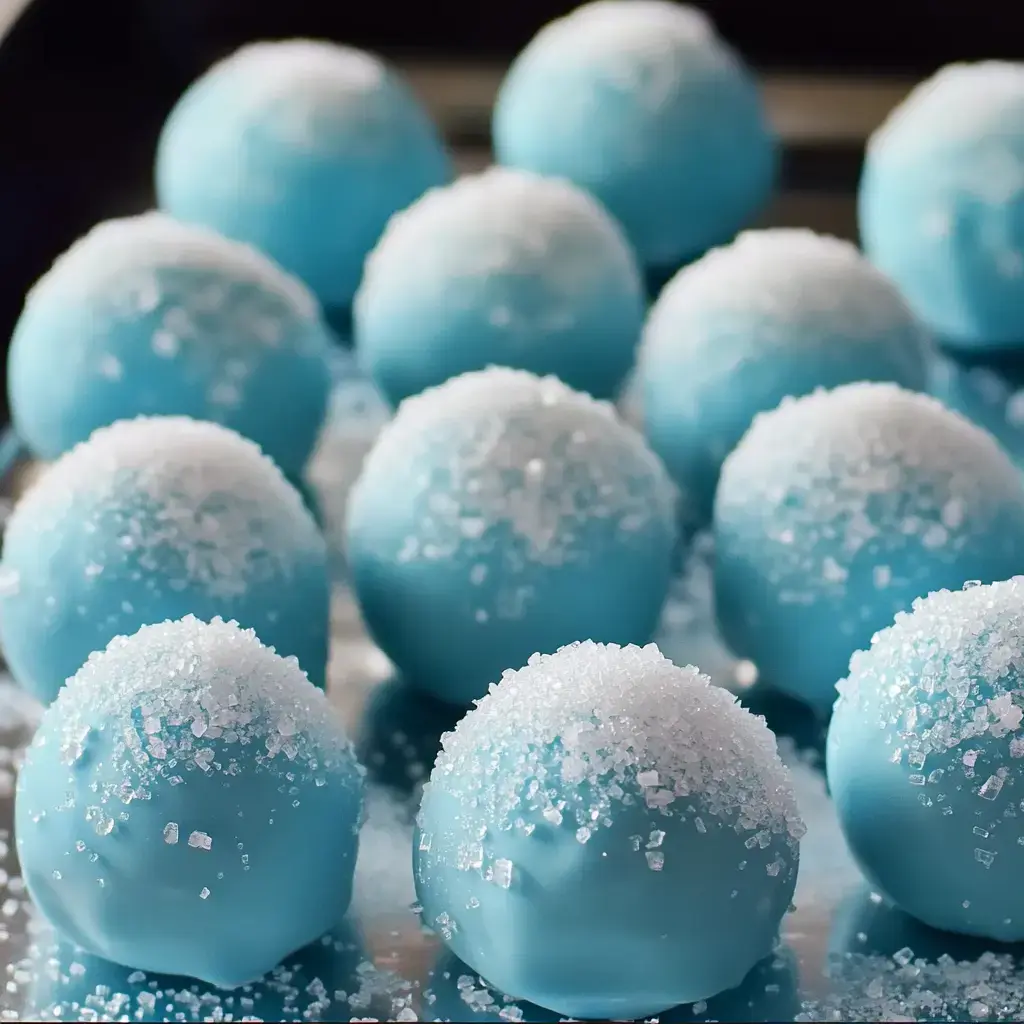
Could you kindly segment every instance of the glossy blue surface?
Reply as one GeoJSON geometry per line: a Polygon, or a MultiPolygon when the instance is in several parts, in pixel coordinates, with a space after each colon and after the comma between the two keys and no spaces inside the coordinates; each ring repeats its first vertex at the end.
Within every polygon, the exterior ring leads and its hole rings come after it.
{"type": "Polygon", "coordinates": [[[86,439],[96,428],[139,415],[183,415],[219,422],[254,440],[288,474],[300,473],[314,446],[327,409],[330,387],[327,354],[332,343],[313,296],[298,282],[256,252],[203,229],[179,224],[159,213],[103,223],[74,245],[33,288],[14,333],[8,355],[8,383],[13,420],[19,435],[36,457],[50,461],[86,439]]]}
{"type": "Polygon", "coordinates": [[[1016,882],[1024,859],[1024,769],[1021,760],[1020,666],[1024,643],[1020,628],[1024,597],[1024,581],[1018,580],[931,595],[876,638],[868,652],[855,655],[831,719],[826,752],[829,784],[843,831],[867,878],[902,909],[933,928],[1004,942],[1024,940],[1024,899],[1016,882]]]}
{"type": "Polygon", "coordinates": [[[558,383],[519,371],[495,369],[462,376],[405,403],[367,457],[348,504],[346,548],[351,583],[372,638],[412,684],[454,704],[469,705],[511,665],[523,664],[536,651],[551,652],[582,637],[621,643],[645,643],[654,633],[668,590],[675,529],[671,488],[663,467],[638,436],[608,408],[558,383]]]}
{"type": "Polygon", "coordinates": [[[499,92],[493,116],[494,147],[499,163],[568,178],[593,193],[623,225],[645,268],[675,268],[730,238],[759,212],[773,190],[777,161],[776,141],[765,116],[756,80],[703,16],[692,8],[656,0],[605,0],[587,5],[543,28],[514,62],[499,92]]]}
{"type": "Polygon", "coordinates": [[[798,228],[743,233],[731,246],[713,251],[678,274],[666,287],[650,312],[640,350],[637,379],[644,431],[682,491],[684,522],[694,530],[709,524],[721,463],[747,430],[756,414],[775,408],[784,397],[861,380],[893,381],[916,391],[925,388],[926,346],[924,332],[893,286],[845,242],[798,228]]]}
{"type": "Polygon", "coordinates": [[[1024,65],[996,62],[951,65],[915,89],[869,142],[859,194],[860,235],[867,256],[898,284],[915,311],[949,346],[968,351],[1017,350],[1024,342],[1024,308],[1020,301],[1020,276],[1024,267],[1024,196],[1019,185],[1024,159],[1024,65]]]}
{"type": "Polygon", "coordinates": [[[787,402],[759,419],[725,462],[715,502],[715,601],[718,626],[732,652],[754,662],[764,682],[827,712],[835,700],[835,682],[845,675],[850,657],[919,596],[944,587],[959,587],[967,580],[991,582],[1024,570],[1024,492],[1013,464],[991,436],[927,397],[886,384],[853,384],[787,402]]]}
{"type": "Polygon", "coordinates": [[[355,341],[360,361],[392,404],[464,372],[499,364],[556,376],[569,385],[602,398],[613,398],[632,364],[647,302],[635,257],[616,222],[587,195],[567,183],[516,170],[495,168],[430,193],[393,220],[369,260],[355,305],[355,341]]]}
{"type": "Polygon", "coordinates": [[[365,260],[391,215],[452,176],[451,161],[425,110],[395,73],[372,55],[332,44],[297,40],[249,45],[212,68],[188,89],[169,117],[160,140],[155,173],[159,206],[183,220],[205,224],[228,236],[252,243],[308,283],[335,322],[343,322],[357,287],[365,260]]]}
{"type": "Polygon", "coordinates": [[[228,989],[259,979],[289,954],[315,940],[336,924],[351,900],[363,791],[362,776],[345,734],[324,697],[299,670],[232,625],[186,620],[149,627],[111,644],[70,681],[44,715],[19,776],[15,807],[17,846],[23,874],[35,904],[61,934],[93,954],[140,970],[188,976],[228,989]]]}
{"type": "Polygon", "coordinates": [[[47,703],[95,650],[102,650],[113,636],[134,633],[142,625],[192,613],[206,620],[218,616],[237,620],[284,656],[295,655],[316,685],[324,685],[329,633],[329,585],[326,544],[298,494],[255,446],[217,425],[170,418],[126,421],[101,431],[57,462],[23,498],[7,526],[0,569],[6,584],[0,589],[0,629],[6,661],[21,685],[47,703]]]}

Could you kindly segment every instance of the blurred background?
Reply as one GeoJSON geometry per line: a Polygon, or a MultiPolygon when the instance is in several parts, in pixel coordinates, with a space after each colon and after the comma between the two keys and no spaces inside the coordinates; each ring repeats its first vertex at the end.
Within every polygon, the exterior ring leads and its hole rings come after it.
{"type": "MultiPolygon", "coordinates": [[[[489,108],[506,64],[542,24],[576,6],[570,2],[390,4],[307,0],[0,0],[0,213],[0,337],[5,347],[27,288],[72,241],[100,219],[149,207],[152,156],[161,123],[183,88],[213,61],[251,39],[297,36],[324,37],[379,51],[400,65],[447,132],[466,168],[487,163],[489,108]]],[[[854,230],[853,199],[864,139],[913,82],[951,59],[1024,58],[1024,5],[986,0],[895,0],[890,4],[855,2],[814,4],[803,0],[710,0],[695,4],[710,13],[723,34],[763,73],[769,109],[787,144],[783,191],[768,221],[801,224],[850,237],[854,230]]]]}

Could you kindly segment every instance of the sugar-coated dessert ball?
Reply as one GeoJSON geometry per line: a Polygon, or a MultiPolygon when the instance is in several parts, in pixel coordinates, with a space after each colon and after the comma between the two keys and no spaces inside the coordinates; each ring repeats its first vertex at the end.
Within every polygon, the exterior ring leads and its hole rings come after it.
{"type": "Polygon", "coordinates": [[[791,783],[769,728],[694,668],[678,668],[654,647],[621,647],[583,642],[546,656],[536,655],[519,671],[509,671],[445,738],[422,801],[413,853],[416,887],[426,924],[437,930],[454,953],[500,989],[574,1018],[622,1019],[646,1016],[736,987],[756,963],[770,953],[794,891],[802,828],[791,783]]]}
{"type": "Polygon", "coordinates": [[[869,141],[859,197],[860,230],[866,254],[897,283],[917,313],[949,347],[960,350],[999,351],[1024,347],[1024,305],[1020,300],[1020,279],[1024,267],[1024,63],[988,62],[950,65],[913,90],[869,141]]]}
{"type": "Polygon", "coordinates": [[[219,425],[174,416],[127,420],[99,430],[51,466],[20,500],[7,524],[0,563],[0,634],[4,655],[17,681],[45,702],[52,701],[66,679],[116,635],[130,635],[144,625],[193,614],[205,620],[220,616],[235,619],[283,656],[295,656],[315,684],[324,685],[329,631],[329,589],[326,545],[301,497],[253,443],[219,425]]]}
{"type": "Polygon", "coordinates": [[[1024,858],[1024,818],[1020,806],[1024,790],[1024,576],[1006,581],[937,592],[919,600],[850,661],[849,676],[841,682],[827,742],[827,778],[844,833],[868,878],[904,910],[933,928],[1010,943],[1024,940],[1024,896],[1018,883],[1024,858]]]}
{"type": "Polygon", "coordinates": [[[293,658],[281,658],[249,632],[217,619],[208,624],[191,617],[144,627],[131,637],[117,637],[78,671],[46,712],[19,774],[15,811],[18,855],[34,903],[58,930],[92,954],[142,970],[189,976],[227,988],[253,981],[336,924],[350,902],[362,804],[363,777],[346,735],[322,691],[312,685],[293,658]]]}
{"type": "Polygon", "coordinates": [[[1024,467],[1024,357],[1009,355],[993,361],[956,358],[937,352],[930,365],[929,389],[943,404],[967,417],[993,434],[1020,467],[1024,467]]]}
{"type": "Polygon", "coordinates": [[[596,0],[545,26],[513,64],[499,92],[493,118],[494,147],[500,163],[567,178],[593,193],[623,225],[644,266],[653,271],[671,271],[714,245],[726,242],[755,215],[770,196],[776,175],[777,147],[754,79],[737,55],[717,36],[710,21],[695,8],[662,0],[596,0]]]}
{"type": "Polygon", "coordinates": [[[732,245],[714,250],[679,273],[662,292],[647,321],[640,353],[638,375],[644,429],[653,448],[662,458],[685,496],[695,528],[709,523],[722,461],[741,439],[757,413],[774,409],[784,397],[861,380],[893,381],[916,391],[926,387],[925,334],[895,287],[847,242],[799,228],[744,232],[732,245]]]}
{"type": "Polygon", "coordinates": [[[454,704],[470,704],[510,665],[523,664],[534,651],[551,652],[579,638],[618,643],[647,642],[654,633],[669,588],[676,537],[674,491],[663,466],[638,433],[621,421],[612,408],[555,380],[502,367],[462,375],[403,403],[370,452],[349,498],[347,552],[352,584],[370,634],[410,683],[454,704]]]}
{"type": "Polygon", "coordinates": [[[73,245],[31,291],[14,333],[8,356],[9,389],[14,423],[19,435],[38,458],[53,459],[87,438],[97,428],[140,415],[186,415],[222,423],[257,442],[288,475],[299,475],[312,451],[327,410],[330,387],[329,355],[332,344],[315,299],[306,287],[250,247],[226,239],[205,228],[181,224],[158,212],[102,223],[73,245]]]}
{"type": "Polygon", "coordinates": [[[355,304],[355,339],[361,361],[393,404],[461,373],[501,364],[556,376],[568,384],[601,398],[613,398],[631,367],[646,308],[646,295],[637,262],[618,224],[586,193],[567,182],[513,169],[493,168],[433,191],[393,218],[369,260],[355,304]]]}
{"type": "Polygon", "coordinates": [[[859,383],[784,401],[776,410],[760,415],[723,467],[714,509],[716,613],[725,640],[737,655],[751,659],[769,684],[825,710],[834,703],[836,681],[845,675],[850,656],[919,596],[976,579],[987,583],[1024,571],[1024,488],[1010,459],[989,434],[927,396],[882,383],[859,383]]]}
{"type": "Polygon", "coordinates": [[[249,44],[217,64],[188,89],[166,121],[158,149],[156,179],[159,205],[180,219],[210,225],[227,236],[255,244],[311,287],[329,313],[341,313],[351,306],[365,260],[392,214],[451,177],[451,161],[429,116],[396,73],[373,54],[325,42],[292,40],[249,44]]]}

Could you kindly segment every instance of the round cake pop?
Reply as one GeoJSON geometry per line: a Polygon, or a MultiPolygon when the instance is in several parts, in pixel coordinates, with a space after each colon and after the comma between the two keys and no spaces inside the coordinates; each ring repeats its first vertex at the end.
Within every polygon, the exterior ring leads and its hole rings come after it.
{"type": "Polygon", "coordinates": [[[74,244],[33,288],[14,333],[8,357],[8,381],[14,425],[23,441],[41,459],[54,459],[103,426],[139,415],[183,415],[219,422],[256,441],[287,475],[298,477],[312,451],[326,413],[330,388],[329,335],[315,299],[304,286],[252,249],[202,228],[181,224],[162,214],[150,214],[105,222],[74,244]]]}
{"type": "Polygon", "coordinates": [[[510,664],[521,664],[536,650],[551,652],[581,636],[607,642],[646,642],[654,634],[669,587],[676,536],[674,492],[663,466],[635,431],[620,421],[611,406],[570,389],[559,381],[504,367],[460,376],[404,402],[368,456],[349,499],[347,541],[350,578],[371,635],[410,683],[455,704],[470,704],[510,664]]]}
{"type": "Polygon", "coordinates": [[[904,910],[933,928],[1007,942],[1024,940],[1024,897],[1017,882],[1024,859],[1024,819],[1020,806],[1024,791],[1024,681],[1024,576],[1006,581],[929,594],[874,637],[870,649],[854,654],[847,679],[842,680],[827,742],[827,772],[831,792],[847,842],[870,880],[904,910]]]}
{"type": "Polygon", "coordinates": [[[114,636],[134,633],[140,626],[192,613],[208,621],[218,615],[235,619],[283,656],[294,655],[316,685],[324,685],[329,631],[329,588],[326,545],[299,495],[255,445],[222,426],[175,416],[126,420],[100,430],[48,468],[20,500],[6,527],[0,564],[0,635],[5,659],[19,683],[47,703],[95,650],[102,650],[114,636]]]}
{"type": "Polygon", "coordinates": [[[618,225],[591,197],[567,182],[511,169],[494,168],[431,192],[393,219],[368,261],[355,306],[355,339],[361,360],[385,395],[394,403],[464,372],[500,364],[556,376],[571,386],[603,398],[613,398],[631,366],[647,303],[636,260],[618,225]]]}
{"type": "Polygon", "coordinates": [[[714,511],[716,611],[723,637],[736,654],[754,661],[765,681],[826,711],[834,703],[836,681],[844,675],[851,655],[920,595],[976,578],[988,582],[1024,570],[1024,489],[1010,459],[990,435],[932,399],[889,384],[858,383],[783,402],[776,410],[760,415],[723,467],[714,511]]]}
{"type": "Polygon", "coordinates": [[[19,775],[15,811],[18,855],[33,902],[59,931],[91,953],[140,970],[190,976],[228,989],[253,981],[338,923],[351,898],[364,780],[349,743],[323,692],[311,685],[294,660],[281,658],[236,624],[215,619],[208,624],[189,618],[145,627],[131,637],[118,637],[79,670],[47,710],[19,775]]]}
{"type": "Polygon", "coordinates": [[[796,883],[799,840],[803,833],[790,780],[767,726],[695,669],[674,667],[654,646],[621,648],[585,642],[531,660],[525,668],[509,672],[446,737],[423,797],[414,852],[416,887],[425,923],[437,930],[454,953],[500,989],[573,1018],[624,1019],[646,1016],[739,986],[750,969],[771,951],[796,883]]]}
{"type": "Polygon", "coordinates": [[[757,413],[774,409],[784,397],[861,380],[893,381],[916,391],[926,387],[925,334],[892,284],[862,258],[850,243],[802,229],[778,229],[744,233],[730,246],[715,250],[679,273],[662,292],[648,319],[640,352],[638,376],[644,426],[649,441],[689,500],[686,507],[698,528],[709,524],[721,463],[740,440],[757,413]]]}
{"type": "Polygon", "coordinates": [[[494,112],[493,133],[499,163],[568,178],[594,194],[623,225],[645,269],[663,279],[713,245],[725,243],[757,213],[770,196],[776,175],[777,149],[754,78],[701,12],[691,7],[662,0],[596,0],[545,26],[515,61],[501,87],[494,112]]]}
{"type": "Polygon", "coordinates": [[[861,237],[868,257],[897,283],[915,311],[945,344],[956,350],[992,352],[1024,348],[1024,305],[1020,300],[1020,281],[1024,268],[1024,63],[989,62],[950,65],[912,91],[870,140],[860,188],[859,211],[861,237]]]}
{"type": "Polygon", "coordinates": [[[450,159],[430,118],[393,70],[372,54],[324,42],[292,40],[249,44],[216,65],[188,89],[170,115],[159,142],[156,177],[159,205],[181,219],[209,225],[228,236],[253,243],[311,286],[332,319],[345,322],[366,260],[391,215],[452,176],[450,159]]]}

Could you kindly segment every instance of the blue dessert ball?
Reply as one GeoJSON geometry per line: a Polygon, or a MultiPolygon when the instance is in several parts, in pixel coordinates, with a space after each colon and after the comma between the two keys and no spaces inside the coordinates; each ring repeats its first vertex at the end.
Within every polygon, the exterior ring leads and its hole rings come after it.
{"type": "Polygon", "coordinates": [[[572,390],[559,381],[504,367],[462,375],[403,403],[370,452],[349,498],[346,548],[352,585],[371,635],[410,683],[454,704],[470,704],[510,664],[523,664],[533,651],[551,652],[582,637],[607,642],[647,642],[654,633],[667,595],[676,540],[674,491],[665,471],[639,434],[619,420],[611,406],[572,390]]]}
{"type": "Polygon", "coordinates": [[[30,292],[8,353],[8,382],[13,420],[19,435],[37,457],[52,460],[88,437],[97,428],[140,415],[183,415],[219,422],[256,441],[288,475],[298,475],[309,457],[326,414],[330,389],[329,354],[332,344],[315,299],[302,284],[249,247],[221,237],[205,228],[183,225],[160,213],[104,222],[72,246],[30,292]]]}
{"type": "Polygon", "coordinates": [[[804,230],[780,229],[744,233],[730,246],[715,250],[682,271],[667,286],[652,309],[644,331],[638,367],[638,385],[645,433],[687,499],[685,509],[697,529],[709,524],[722,460],[737,445],[757,413],[774,409],[784,397],[861,380],[893,381],[916,391],[926,387],[926,345],[923,330],[893,285],[867,262],[850,243],[804,230]]]}
{"type": "Polygon", "coordinates": [[[1019,467],[1024,467],[1024,359],[1016,357],[1005,358],[989,363],[955,358],[937,353],[930,366],[929,391],[943,403],[993,433],[1019,467]]]}
{"type": "Polygon", "coordinates": [[[330,315],[343,320],[358,286],[364,261],[392,214],[451,177],[451,163],[434,124],[401,79],[375,55],[325,42],[291,40],[250,44],[214,66],[187,90],[167,119],[159,145],[155,172],[159,205],[181,219],[209,225],[227,236],[252,243],[308,283],[330,315]]]}
{"type": "Polygon", "coordinates": [[[882,383],[857,383],[783,402],[778,409],[760,415],[723,467],[714,510],[716,614],[724,638],[737,655],[752,660],[768,683],[825,711],[835,702],[835,682],[845,674],[851,654],[921,595],[976,579],[989,582],[1024,570],[1024,489],[1009,457],[989,434],[927,396],[882,383]]]}
{"type": "Polygon", "coordinates": [[[1015,350],[1024,346],[1024,307],[1019,298],[1024,268],[1024,63],[985,62],[950,65],[912,91],[869,142],[859,194],[860,231],[867,256],[896,282],[922,320],[951,348],[969,351],[1015,350]]]}
{"type": "Polygon", "coordinates": [[[78,671],[47,710],[19,774],[15,805],[17,848],[26,883],[37,908],[62,933],[90,953],[140,970],[190,976],[229,989],[255,980],[338,923],[351,898],[362,804],[363,776],[346,735],[322,691],[312,685],[293,658],[283,659],[235,624],[188,618],[144,627],[131,637],[117,637],[78,671]]]}
{"type": "Polygon", "coordinates": [[[646,308],[645,289],[633,254],[619,226],[589,195],[567,182],[513,169],[494,168],[431,192],[393,219],[369,259],[355,305],[355,338],[361,361],[392,404],[464,372],[500,364],[556,376],[571,386],[605,399],[613,397],[631,367],[646,308]]]}
{"type": "Polygon", "coordinates": [[[584,642],[547,656],[536,655],[519,671],[509,671],[446,737],[423,796],[414,846],[415,884],[425,923],[438,931],[453,953],[500,989],[570,1017],[606,1019],[642,1017],[738,987],[752,967],[771,952],[796,883],[801,825],[789,776],[768,727],[697,670],[673,666],[654,646],[624,648],[584,642]]]}
{"type": "Polygon", "coordinates": [[[301,497],[253,443],[216,424],[173,416],[126,420],[100,430],[48,468],[20,500],[6,527],[0,564],[0,638],[6,660],[19,684],[47,703],[95,650],[102,650],[114,636],[133,633],[143,625],[192,613],[206,620],[218,616],[234,618],[283,656],[295,656],[315,684],[324,685],[329,633],[329,589],[326,545],[301,497]]]}
{"type": "Polygon", "coordinates": [[[841,682],[827,742],[827,776],[841,825],[852,851],[871,882],[907,912],[933,928],[1005,942],[1024,941],[1024,898],[1018,882],[1024,857],[1024,817],[1020,807],[1024,791],[1024,683],[1024,576],[1002,582],[941,591],[919,600],[852,658],[848,677],[841,682]]]}
{"type": "Polygon", "coordinates": [[[756,81],[740,59],[716,34],[708,19],[694,8],[662,0],[596,0],[545,26],[515,61],[501,87],[493,116],[494,151],[502,164],[567,178],[593,193],[623,225],[645,268],[670,271],[713,246],[727,241],[757,213],[771,195],[777,168],[777,141],[768,124],[756,81]]]}

